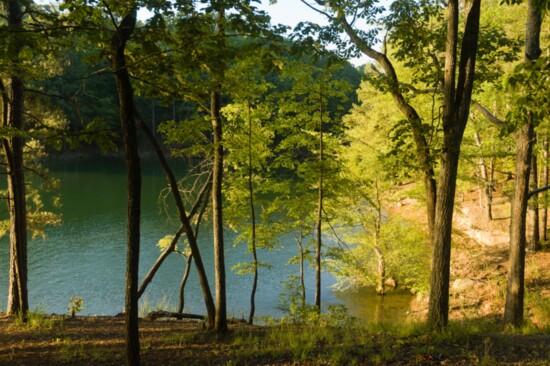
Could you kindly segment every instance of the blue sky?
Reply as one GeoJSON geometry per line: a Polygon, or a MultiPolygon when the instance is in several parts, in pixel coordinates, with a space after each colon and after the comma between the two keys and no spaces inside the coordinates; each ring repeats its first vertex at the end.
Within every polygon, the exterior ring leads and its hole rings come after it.
{"type": "MultiPolygon", "coordinates": [[[[309,21],[321,24],[326,24],[327,20],[320,14],[314,11],[308,7],[299,0],[277,0],[276,4],[270,4],[270,0],[261,0],[261,3],[258,7],[262,10],[266,10],[271,17],[273,24],[284,24],[293,27],[302,21],[309,21]]],[[[362,57],[362,58],[350,61],[356,65],[360,65],[366,63],[366,57],[362,57]]],[[[37,3],[58,3],[54,0],[36,0],[37,3]]],[[[313,0],[307,0],[313,3],[313,0]]],[[[147,15],[143,15],[144,19],[147,15]]]]}
{"type": "MultiPolygon", "coordinates": [[[[293,27],[302,21],[309,21],[321,24],[326,24],[327,22],[326,18],[308,7],[299,0],[277,0],[277,4],[270,4],[270,0],[262,0],[262,3],[259,8],[268,12],[272,19],[272,24],[284,24],[293,27]]],[[[350,60],[356,66],[364,64],[368,61],[364,55],[362,58],[350,60]]],[[[314,2],[311,0],[307,0],[312,3],[314,2]]]]}
{"type": "Polygon", "coordinates": [[[294,27],[298,23],[301,21],[310,21],[323,24],[326,24],[326,19],[322,16],[308,7],[299,0],[278,0],[276,4],[269,4],[269,0],[262,0],[262,4],[259,8],[267,11],[270,15],[274,24],[280,23],[294,27]]]}

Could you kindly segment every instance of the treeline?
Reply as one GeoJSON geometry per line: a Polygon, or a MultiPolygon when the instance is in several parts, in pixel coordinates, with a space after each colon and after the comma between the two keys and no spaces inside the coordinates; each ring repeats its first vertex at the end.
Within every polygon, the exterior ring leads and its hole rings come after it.
{"type": "MultiPolygon", "coordinates": [[[[326,27],[304,21],[293,30],[275,24],[250,1],[75,1],[64,1],[59,7],[12,0],[2,4],[2,56],[1,71],[3,164],[8,182],[5,194],[9,215],[4,231],[10,234],[10,280],[7,312],[25,318],[29,308],[26,285],[27,230],[41,234],[44,226],[60,222],[53,212],[44,212],[39,190],[28,185],[28,173],[39,172],[41,159],[52,152],[94,143],[103,149],[122,148],[128,170],[128,239],[126,305],[128,364],[139,364],[137,301],[165,257],[177,250],[196,265],[206,308],[206,327],[223,333],[227,328],[225,293],[224,226],[232,227],[252,254],[250,263],[242,263],[240,271],[254,274],[249,323],[253,322],[260,267],[268,265],[258,258],[258,248],[272,248],[281,232],[295,235],[300,273],[289,282],[293,309],[307,309],[303,276],[306,261],[312,262],[316,272],[315,301],[310,310],[321,311],[321,271],[329,267],[341,280],[341,286],[375,285],[381,295],[389,276],[415,290],[429,292],[428,324],[438,330],[448,323],[452,221],[457,185],[479,188],[488,221],[493,219],[492,204],[495,194],[509,195],[511,203],[510,264],[504,322],[518,327],[524,320],[523,312],[527,203],[547,188],[537,186],[539,166],[545,177],[541,186],[548,186],[548,34],[543,32],[542,20],[549,7],[546,1],[532,0],[523,5],[473,0],[464,5],[455,0],[446,2],[396,0],[385,9],[376,2],[318,2],[314,7],[329,20],[326,27]],[[165,173],[182,227],[164,242],[164,251],[144,281],[138,286],[141,175],[140,154],[145,148],[154,152],[165,173]],[[388,206],[412,195],[426,203],[427,233],[388,215],[388,206]],[[206,215],[212,221],[215,282],[213,295],[197,243],[201,223],[206,215]],[[192,197],[182,195],[186,181],[175,176],[167,162],[167,152],[195,163],[198,177],[192,197]],[[344,60],[361,53],[373,60],[361,73],[344,60]],[[537,164],[535,130],[544,155],[543,164],[537,164]],[[498,186],[500,173],[514,178],[513,185],[498,186]],[[402,190],[402,183],[420,180],[415,192],[402,190]],[[138,20],[138,9],[149,9],[148,19],[138,20]]],[[[540,248],[538,206],[532,206],[532,251],[540,248]]]]}

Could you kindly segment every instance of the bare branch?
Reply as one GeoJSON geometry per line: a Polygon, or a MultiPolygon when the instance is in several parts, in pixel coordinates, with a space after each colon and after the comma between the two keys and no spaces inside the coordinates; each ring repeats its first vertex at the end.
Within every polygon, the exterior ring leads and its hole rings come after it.
{"type": "Polygon", "coordinates": [[[492,113],[479,103],[475,101],[472,101],[473,106],[490,122],[500,127],[504,126],[505,122],[501,120],[494,116],[492,113]]]}
{"type": "MultiPolygon", "coordinates": [[[[302,3],[312,10],[326,17],[331,20],[333,19],[333,16],[313,6],[306,1],[304,0],[300,0],[302,3]]],[[[322,2],[321,2],[317,0],[316,3],[319,5],[323,5],[322,2]]]]}

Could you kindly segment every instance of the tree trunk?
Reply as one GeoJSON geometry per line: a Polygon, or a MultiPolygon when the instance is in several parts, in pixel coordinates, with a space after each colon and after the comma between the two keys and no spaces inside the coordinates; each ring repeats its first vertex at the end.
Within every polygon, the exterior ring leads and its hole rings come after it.
{"type": "MultiPolygon", "coordinates": [[[[26,322],[29,306],[28,301],[27,278],[27,229],[26,206],[26,194],[23,155],[24,138],[15,134],[13,136],[2,140],[3,147],[6,158],[6,164],[8,192],[8,202],[10,237],[10,255],[7,314],[17,314],[26,322]]],[[[13,58],[12,65],[13,70],[6,90],[2,90],[3,94],[3,122],[4,126],[18,132],[23,131],[24,97],[24,82],[20,76],[18,60],[22,47],[14,35],[8,39],[9,51],[13,58]]],[[[22,31],[23,27],[22,21],[23,10],[19,1],[9,1],[7,5],[8,13],[8,27],[22,31]]]]}
{"type": "Polygon", "coordinates": [[[316,248],[315,253],[316,275],[316,286],[314,302],[319,312],[321,311],[321,262],[322,240],[322,224],[323,202],[324,197],[323,192],[323,185],[324,171],[323,167],[324,161],[324,152],[323,129],[323,114],[324,110],[323,99],[323,94],[321,90],[320,97],[321,102],[320,107],[319,130],[319,176],[318,199],[318,208],[316,224],[316,248]]]}
{"type": "Polygon", "coordinates": [[[448,20],[444,90],[444,97],[445,109],[443,117],[443,142],[437,191],[434,230],[432,237],[432,258],[428,322],[431,327],[439,329],[447,325],[448,321],[452,221],[456,186],[456,182],[461,143],[468,118],[473,86],[478,41],[480,8],[480,0],[473,0],[467,12],[458,68],[458,79],[455,86],[457,64],[458,28],[458,22],[459,4],[458,0],[448,0],[448,20]]]}
{"type": "Polygon", "coordinates": [[[385,261],[384,256],[382,252],[378,246],[377,245],[374,249],[376,256],[377,254],[378,264],[377,283],[376,287],[376,291],[378,295],[384,295],[385,293],[385,282],[384,284],[385,276],[385,261]]]}
{"type": "MultiPolygon", "coordinates": [[[[195,204],[188,217],[187,215],[175,176],[166,159],[161,147],[146,124],[136,111],[135,112],[141,128],[147,136],[153,147],[167,178],[175,203],[178,213],[179,220],[184,228],[185,232],[194,260],[202,291],[207,313],[206,321],[206,325],[208,329],[214,328],[215,308],[208,280],[200,252],[197,242],[198,226],[196,226],[196,231],[193,231],[190,221],[194,214],[195,209],[199,206],[195,204]]],[[[203,187],[202,195],[206,187],[210,187],[211,183],[207,183],[207,186],[203,187]]],[[[202,217],[203,210],[199,216],[202,217]]]]}
{"type": "Polygon", "coordinates": [[[126,64],[125,47],[135,27],[137,10],[134,8],[131,13],[127,14],[122,20],[120,25],[115,32],[111,41],[111,56],[118,90],[121,125],[127,174],[128,209],[126,283],[125,317],[126,321],[126,365],[139,365],[140,361],[139,329],[138,320],[138,280],[140,237],[141,193],[141,172],[137,138],[136,123],[134,115],[134,107],[133,92],[126,64]]]}
{"type": "Polygon", "coordinates": [[[379,182],[378,178],[375,178],[374,182],[375,192],[375,202],[373,205],[376,213],[374,217],[374,227],[373,231],[374,237],[374,250],[378,260],[378,267],[377,280],[376,291],[378,295],[385,295],[385,286],[384,282],[386,274],[385,273],[385,261],[383,253],[380,247],[380,236],[382,224],[383,217],[382,206],[382,199],[381,201],[379,182]]]}
{"type": "MultiPolygon", "coordinates": [[[[546,131],[546,135],[543,140],[543,155],[542,186],[545,187],[549,185],[549,165],[548,167],[549,159],[549,150],[548,131],[546,131]]],[[[542,240],[546,242],[547,241],[548,217],[548,192],[545,192],[544,195],[542,215],[541,219],[542,223],[542,240]]]]}
{"type": "Polygon", "coordinates": [[[299,254],[300,285],[302,306],[305,306],[306,300],[306,295],[305,280],[304,275],[305,277],[304,264],[305,260],[303,244],[303,231],[301,227],[300,229],[300,236],[298,240],[297,241],[299,248],[300,253],[299,254]]]}
{"type": "Polygon", "coordinates": [[[531,156],[532,154],[532,140],[534,136],[534,128],[533,123],[529,122],[516,132],[516,144],[517,148],[516,163],[516,174],[512,207],[510,229],[510,242],[509,265],[504,320],[505,324],[510,324],[516,326],[521,326],[523,322],[524,275],[525,265],[525,253],[526,239],[525,235],[526,227],[526,215],[527,207],[531,156]]]}
{"type": "MultiPolygon", "coordinates": [[[[528,199],[528,216],[529,226],[528,224],[529,232],[528,239],[526,245],[527,249],[534,252],[540,250],[540,242],[539,219],[539,205],[538,194],[535,194],[528,199]]],[[[531,161],[531,165],[529,183],[529,190],[532,191],[538,189],[538,170],[536,154],[532,154],[531,161]]],[[[534,145],[536,142],[536,137],[533,143],[534,145]]]]}
{"type": "MultiPolygon", "coordinates": [[[[138,297],[141,297],[145,290],[164,261],[171,253],[175,251],[177,243],[182,234],[186,231],[186,227],[182,222],[182,224],[172,239],[170,244],[159,256],[151,268],[142,281],[138,291],[138,297]]],[[[211,188],[211,173],[203,186],[187,218],[187,222],[192,221],[194,217],[199,211],[199,207],[203,204],[202,209],[199,214],[195,227],[195,231],[192,236],[197,239],[198,235],[198,229],[200,225],[205,208],[204,204],[207,204],[206,196],[211,188]]],[[[160,146],[155,142],[154,146],[160,150],[160,146]]],[[[153,135],[146,132],[147,136],[154,137],[153,135]]]]}
{"type": "Polygon", "coordinates": [[[192,254],[188,256],[186,260],[184,256],[182,255],[186,263],[179,289],[179,294],[178,313],[182,315],[184,308],[184,290],[189,276],[191,265],[193,259],[192,254]]]}
{"type": "Polygon", "coordinates": [[[479,134],[474,130],[474,136],[476,145],[480,150],[481,155],[478,162],[479,167],[480,177],[482,181],[483,186],[483,190],[486,200],[485,210],[485,214],[488,221],[492,221],[492,198],[493,200],[492,191],[492,177],[489,176],[483,155],[481,152],[482,143],[479,134]]]}
{"type": "Polygon", "coordinates": [[[250,300],[251,306],[248,321],[249,324],[253,324],[253,322],[255,311],[255,297],[258,281],[258,261],[256,243],[256,219],[254,197],[253,172],[252,159],[253,150],[252,149],[252,123],[250,107],[250,103],[248,100],[248,178],[249,198],[251,223],[252,227],[251,242],[251,247],[253,259],[253,282],[250,300]]]}
{"type": "Polygon", "coordinates": [[[218,91],[211,92],[211,118],[213,133],[214,144],[213,153],[213,165],[212,198],[213,230],[214,254],[216,291],[216,305],[215,328],[216,332],[222,333],[227,330],[226,299],[225,270],[224,247],[223,224],[222,188],[223,166],[223,158],[222,129],[220,111],[220,95],[218,91]]]}
{"type": "Polygon", "coordinates": [[[142,296],[144,292],[158,270],[161,266],[164,261],[171,253],[175,251],[176,246],[177,242],[183,233],[184,229],[182,225],[175,234],[170,244],[159,256],[151,268],[142,281],[138,289],[138,300],[142,296]]]}
{"type": "MultiPolygon", "coordinates": [[[[524,287],[525,253],[526,240],[525,236],[526,222],[526,214],[528,197],[530,166],[532,155],[534,133],[534,122],[531,115],[525,123],[517,132],[516,137],[517,154],[516,159],[516,177],[514,189],[510,227],[510,240],[509,267],[504,315],[504,323],[516,327],[522,326],[524,319],[524,287]]],[[[540,35],[542,20],[541,10],[537,8],[537,0],[529,0],[528,5],[526,29],[525,62],[531,62],[539,57],[542,52],[540,48],[540,35]]]]}

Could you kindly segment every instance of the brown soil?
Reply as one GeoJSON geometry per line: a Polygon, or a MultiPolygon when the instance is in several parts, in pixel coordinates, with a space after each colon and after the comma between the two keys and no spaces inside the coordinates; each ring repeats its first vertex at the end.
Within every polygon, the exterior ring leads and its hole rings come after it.
{"type": "MultiPolygon", "coordinates": [[[[454,320],[474,319],[483,317],[500,318],[504,311],[504,306],[508,266],[509,224],[510,206],[507,198],[497,196],[493,208],[493,220],[488,220],[479,202],[479,195],[477,191],[456,194],[457,198],[454,220],[451,266],[450,308],[449,319],[454,320]]],[[[535,253],[527,252],[526,257],[525,277],[526,293],[525,310],[526,320],[541,329],[550,329],[550,230],[547,242],[543,243],[543,250],[535,253]],[[538,305],[545,300],[548,306],[543,314],[538,305]]],[[[390,210],[394,214],[402,216],[415,222],[426,222],[424,207],[415,200],[404,199],[390,210]]],[[[414,317],[420,318],[426,315],[428,299],[419,297],[413,304],[414,317]]],[[[406,192],[411,187],[404,187],[402,191],[406,192]]]]}

